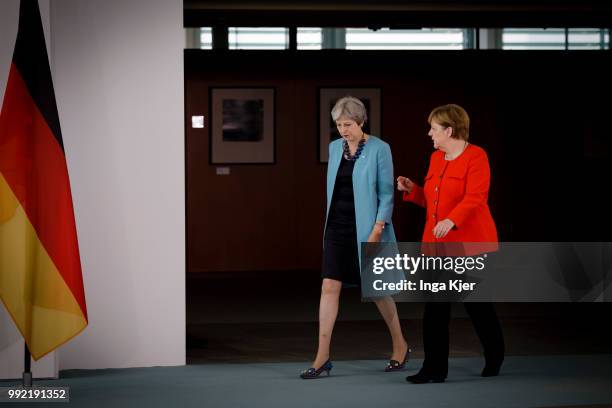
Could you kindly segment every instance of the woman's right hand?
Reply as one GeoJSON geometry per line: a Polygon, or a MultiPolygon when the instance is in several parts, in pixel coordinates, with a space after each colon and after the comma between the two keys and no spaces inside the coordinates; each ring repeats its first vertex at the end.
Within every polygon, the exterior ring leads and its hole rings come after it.
{"type": "Polygon", "coordinates": [[[397,189],[400,191],[404,191],[410,194],[413,188],[414,184],[409,178],[401,176],[400,175],[397,179],[397,189]]]}

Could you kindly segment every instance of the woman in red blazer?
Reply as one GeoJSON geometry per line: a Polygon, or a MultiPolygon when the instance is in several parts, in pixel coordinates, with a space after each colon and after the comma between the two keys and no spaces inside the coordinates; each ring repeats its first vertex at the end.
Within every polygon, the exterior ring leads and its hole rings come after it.
{"type": "MultiPolygon", "coordinates": [[[[471,242],[479,244],[465,246],[468,250],[462,255],[474,255],[497,250],[497,231],[487,203],[490,180],[490,172],[487,154],[482,148],[469,143],[469,117],[466,111],[458,105],[451,104],[435,108],[430,114],[428,120],[431,127],[429,133],[436,151],[431,155],[430,165],[422,188],[403,176],[397,178],[397,189],[403,192],[403,200],[412,202],[425,208],[427,217],[422,240],[426,243],[449,242],[471,242]]],[[[448,372],[450,302],[430,302],[425,305],[424,330],[425,359],[420,372],[406,379],[412,383],[444,382],[448,372]]],[[[504,340],[499,321],[492,303],[476,303],[464,302],[465,306],[483,346],[486,363],[481,376],[494,376],[498,374],[504,357],[504,340]]]]}
{"type": "MultiPolygon", "coordinates": [[[[422,240],[426,242],[472,242],[497,243],[497,231],[487,203],[490,178],[488,159],[484,150],[477,146],[471,145],[465,140],[448,137],[449,144],[456,144],[456,159],[448,159],[449,155],[440,150],[435,151],[431,156],[429,169],[423,187],[413,184],[410,189],[410,180],[402,177],[398,178],[398,188],[405,188],[402,200],[413,202],[427,209],[427,218],[422,240]]],[[[442,125],[433,124],[430,133],[437,133],[442,130],[442,125]]],[[[452,128],[447,127],[444,132],[452,132],[452,128]]]]}

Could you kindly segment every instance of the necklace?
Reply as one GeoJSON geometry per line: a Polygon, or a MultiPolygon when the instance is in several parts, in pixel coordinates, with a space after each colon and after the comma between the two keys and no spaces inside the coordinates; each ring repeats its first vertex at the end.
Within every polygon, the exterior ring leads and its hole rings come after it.
{"type": "Polygon", "coordinates": [[[365,138],[365,133],[364,133],[358,144],[358,146],[356,150],[354,155],[351,155],[347,140],[343,140],[343,154],[345,159],[351,161],[356,161],[360,156],[364,147],[366,141],[365,138]]]}
{"type": "Polygon", "coordinates": [[[452,158],[446,153],[444,158],[448,161],[450,160],[454,160],[455,159],[463,153],[467,147],[469,143],[466,141],[464,141],[464,145],[461,151],[453,157],[452,158]]]}

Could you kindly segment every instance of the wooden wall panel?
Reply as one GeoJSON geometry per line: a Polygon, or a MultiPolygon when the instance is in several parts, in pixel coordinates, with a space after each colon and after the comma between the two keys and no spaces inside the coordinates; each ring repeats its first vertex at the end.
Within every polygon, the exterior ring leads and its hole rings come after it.
{"type": "MultiPolygon", "coordinates": [[[[605,230],[571,215],[604,212],[604,202],[596,186],[603,183],[610,154],[610,130],[592,124],[607,116],[610,105],[602,96],[610,94],[610,52],[512,52],[494,51],[472,52],[348,52],[329,50],[320,52],[224,51],[185,50],[185,84],[188,272],[319,269],[320,263],[325,204],[325,165],[317,162],[317,94],[321,86],[378,86],[383,90],[382,137],[391,144],[396,172],[419,181],[423,178],[432,149],[426,119],[431,109],[443,103],[459,103],[467,109],[472,119],[471,141],[486,148],[490,156],[493,178],[490,201],[503,240],[598,240],[605,230]],[[209,129],[190,129],[190,115],[203,114],[208,118],[209,88],[218,86],[276,87],[276,165],[231,165],[231,176],[217,176],[208,159],[209,129]]],[[[421,209],[400,202],[398,194],[394,218],[399,240],[419,241],[424,223],[421,209]]]]}

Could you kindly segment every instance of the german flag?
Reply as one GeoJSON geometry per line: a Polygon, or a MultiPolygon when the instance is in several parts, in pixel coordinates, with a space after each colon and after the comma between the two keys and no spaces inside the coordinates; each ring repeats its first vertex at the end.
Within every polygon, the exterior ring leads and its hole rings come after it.
{"type": "Polygon", "coordinates": [[[70,186],[59,120],[39,9],[37,0],[22,0],[20,6],[19,28],[12,62],[0,116],[0,297],[26,342],[33,358],[37,360],[79,334],[88,324],[79,253],[70,186]]]}

